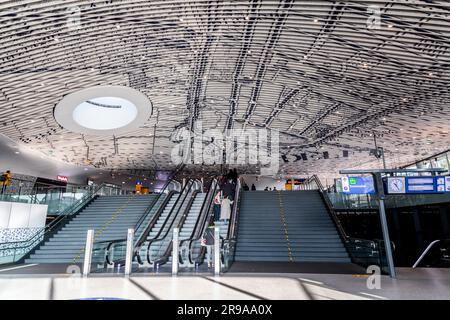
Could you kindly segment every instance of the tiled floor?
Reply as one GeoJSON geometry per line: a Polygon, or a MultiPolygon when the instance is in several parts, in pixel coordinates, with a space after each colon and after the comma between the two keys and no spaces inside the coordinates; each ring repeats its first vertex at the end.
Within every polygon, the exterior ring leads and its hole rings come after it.
{"type": "Polygon", "coordinates": [[[307,299],[311,300],[326,299],[338,300],[347,299],[450,299],[450,269],[398,269],[398,279],[392,279],[386,276],[381,277],[381,289],[368,289],[366,283],[368,277],[359,275],[328,274],[236,274],[217,277],[209,275],[196,275],[175,277],[162,275],[143,275],[139,274],[128,278],[121,276],[92,276],[85,278],[75,275],[57,275],[51,276],[2,274],[0,269],[0,299],[76,299],[99,298],[140,299],[191,299],[195,300],[212,299],[307,299]]]}

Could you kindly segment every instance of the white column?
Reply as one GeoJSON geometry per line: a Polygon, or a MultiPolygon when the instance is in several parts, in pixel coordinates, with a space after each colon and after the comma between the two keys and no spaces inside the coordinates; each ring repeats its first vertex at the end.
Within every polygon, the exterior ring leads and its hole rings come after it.
{"type": "Polygon", "coordinates": [[[173,233],[172,253],[172,275],[174,276],[178,274],[179,254],[179,228],[174,228],[173,233]]]}
{"type": "Polygon", "coordinates": [[[219,276],[220,274],[221,263],[220,258],[220,231],[219,227],[215,227],[214,232],[214,274],[215,276],[219,276]]]}
{"type": "Polygon", "coordinates": [[[90,272],[91,266],[92,254],[94,238],[94,230],[88,230],[87,233],[85,249],[85,253],[83,269],[83,276],[87,276],[90,272]]]}
{"type": "Polygon", "coordinates": [[[125,271],[125,275],[128,276],[131,274],[132,268],[132,263],[134,248],[134,229],[128,229],[127,236],[126,252],[125,271]]]}

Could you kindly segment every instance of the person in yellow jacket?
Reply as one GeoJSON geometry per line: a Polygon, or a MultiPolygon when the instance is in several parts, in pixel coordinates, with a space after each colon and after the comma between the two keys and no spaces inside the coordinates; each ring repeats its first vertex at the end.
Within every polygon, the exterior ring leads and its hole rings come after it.
{"type": "Polygon", "coordinates": [[[11,174],[10,170],[7,170],[7,171],[3,173],[0,179],[0,180],[2,183],[2,194],[4,193],[10,182],[12,178],[12,174],[11,174]]]}

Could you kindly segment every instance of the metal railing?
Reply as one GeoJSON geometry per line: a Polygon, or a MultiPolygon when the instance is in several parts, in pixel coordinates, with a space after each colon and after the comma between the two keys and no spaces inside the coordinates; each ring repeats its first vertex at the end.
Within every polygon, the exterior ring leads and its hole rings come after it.
{"type": "Polygon", "coordinates": [[[167,218],[161,227],[156,235],[153,239],[147,241],[146,257],[149,264],[154,265],[157,267],[164,261],[158,261],[161,257],[160,250],[165,251],[164,245],[171,239],[171,231],[173,226],[181,219],[183,211],[182,209],[184,205],[186,200],[189,200],[192,195],[194,191],[198,190],[201,184],[194,180],[190,180],[186,182],[186,183],[180,195],[174,204],[169,213],[167,218]],[[156,248],[156,253],[153,258],[151,247],[156,248]]]}
{"type": "Polygon", "coordinates": [[[235,193],[232,211],[226,237],[222,242],[220,246],[221,252],[221,263],[223,264],[224,270],[228,269],[234,261],[237,239],[237,227],[239,220],[239,214],[241,190],[241,181],[242,180],[238,179],[236,185],[235,193]]]}
{"type": "MultiPolygon", "coordinates": [[[[172,180],[168,180],[161,190],[157,197],[149,204],[140,219],[138,220],[133,228],[137,240],[135,245],[138,247],[145,241],[148,225],[154,224],[161,214],[165,205],[176,192],[174,191],[169,191],[169,187],[174,183],[179,183],[178,181],[172,180]],[[158,210],[152,217],[147,226],[145,223],[153,213],[155,208],[158,210]]],[[[92,261],[102,268],[123,262],[125,257],[127,242],[127,238],[120,238],[120,239],[100,241],[93,242],[93,256],[92,261]]],[[[136,259],[141,262],[141,258],[137,255],[136,259]]]]}
{"type": "MultiPolygon", "coordinates": [[[[194,248],[199,249],[203,248],[198,248],[205,229],[213,219],[213,215],[211,214],[213,209],[213,200],[218,191],[219,187],[217,178],[214,178],[212,181],[206,197],[204,202],[203,202],[199,217],[197,220],[190,238],[188,239],[182,239],[179,244],[180,252],[179,258],[180,264],[185,265],[195,266],[197,263],[193,257],[194,252],[194,248]]],[[[202,255],[201,249],[199,255],[202,255]]]]}
{"type": "MultiPolygon", "coordinates": [[[[305,185],[307,185],[307,190],[318,190],[326,205],[329,215],[338,231],[340,237],[350,258],[353,263],[367,267],[367,266],[377,264],[385,273],[387,270],[387,265],[384,250],[384,241],[376,239],[372,240],[355,238],[348,236],[339,219],[336,214],[334,205],[329,196],[328,192],[326,192],[319,178],[315,174],[306,181],[305,185]]],[[[395,245],[392,241],[391,244],[392,248],[395,249],[395,245]]]]}
{"type": "Polygon", "coordinates": [[[417,268],[423,261],[429,261],[424,265],[427,267],[450,267],[450,239],[438,239],[431,242],[422,253],[416,261],[412,267],[413,268],[417,268]],[[437,253],[432,251],[437,247],[437,253]]]}
{"type": "Polygon", "coordinates": [[[48,224],[44,228],[25,240],[0,243],[0,257],[3,257],[0,263],[12,263],[21,260],[43,241],[44,241],[69,219],[68,218],[75,216],[79,212],[96,197],[101,194],[104,188],[109,188],[101,185],[94,191],[86,195],[71,206],[67,208],[55,219],[48,224]]]}

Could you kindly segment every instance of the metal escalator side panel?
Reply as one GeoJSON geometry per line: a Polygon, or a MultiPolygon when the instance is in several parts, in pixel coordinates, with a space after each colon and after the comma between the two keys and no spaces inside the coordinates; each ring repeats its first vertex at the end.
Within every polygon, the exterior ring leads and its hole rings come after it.
{"type": "Polygon", "coordinates": [[[193,180],[189,180],[185,185],[183,189],[170,211],[166,220],[157,235],[153,239],[149,240],[146,254],[148,263],[153,264],[160,259],[165,257],[166,252],[171,243],[171,238],[167,238],[172,236],[171,231],[181,217],[179,212],[182,212],[185,205],[185,201],[192,192],[195,185],[193,180]]]}

